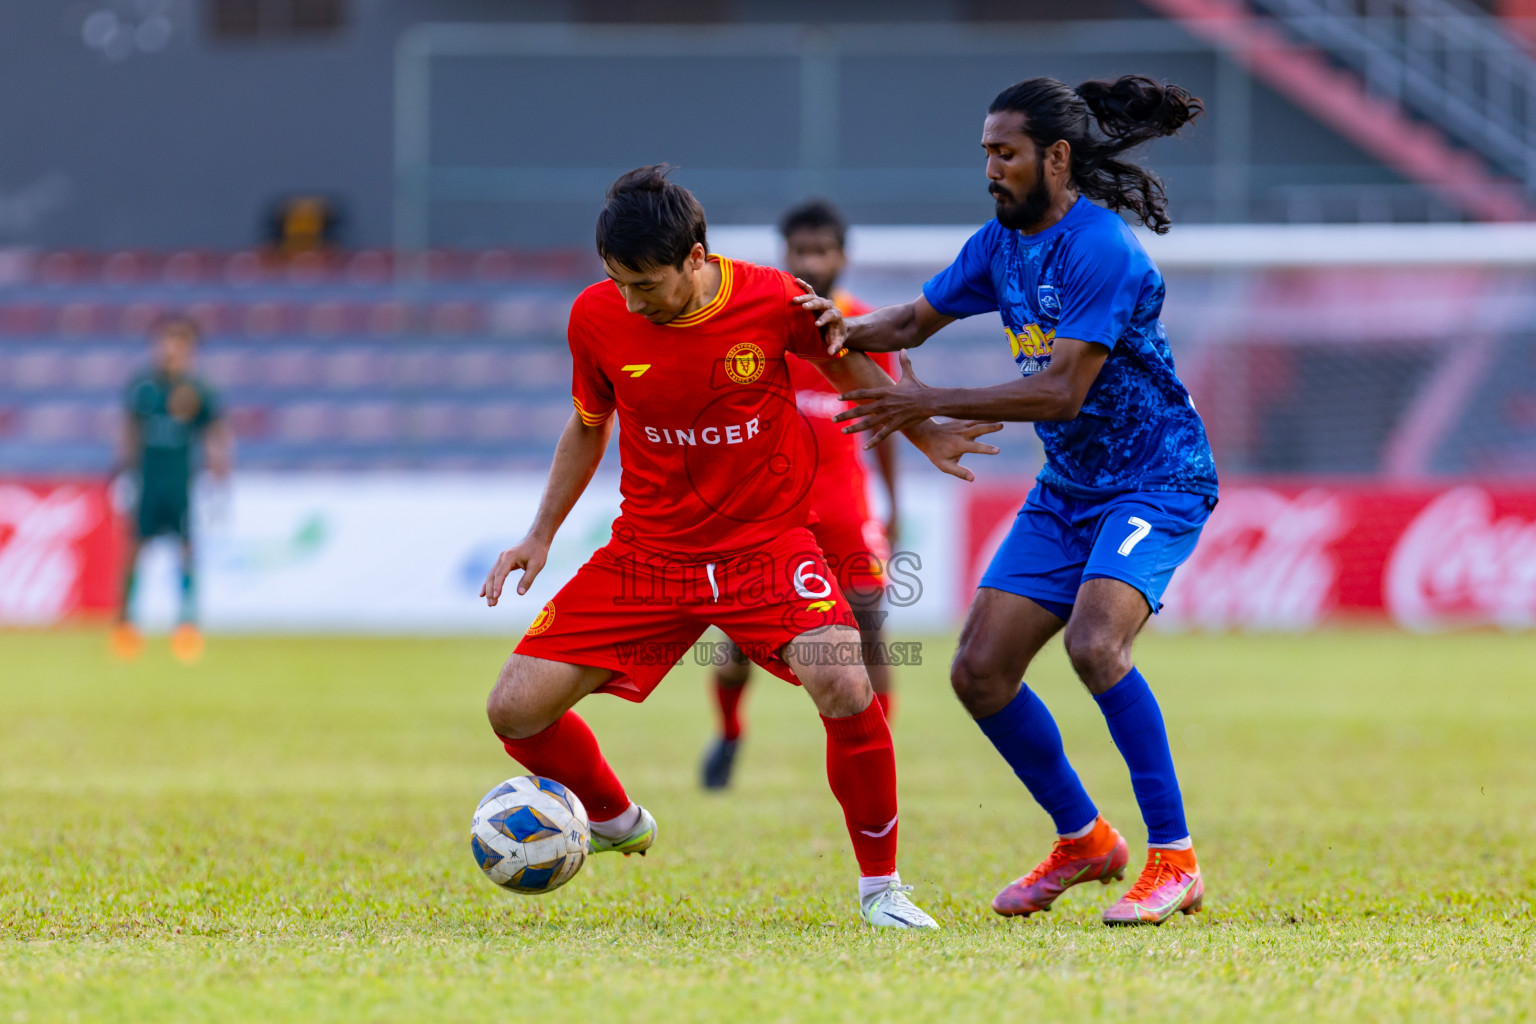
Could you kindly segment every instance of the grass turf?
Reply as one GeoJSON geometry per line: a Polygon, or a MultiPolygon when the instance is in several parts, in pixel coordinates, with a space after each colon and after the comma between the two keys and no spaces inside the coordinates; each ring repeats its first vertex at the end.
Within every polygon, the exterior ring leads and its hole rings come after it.
{"type": "MultiPolygon", "coordinates": [[[[136,665],[111,664],[96,633],[0,634],[0,1021],[427,1021],[552,1013],[621,1019],[847,1020],[1114,1017],[1151,1013],[1159,1019],[1518,1019],[1535,1013],[1536,783],[1536,636],[1337,632],[1303,637],[1145,637],[1139,662],[1161,698],[1208,884],[1205,913],[1156,929],[1103,929],[1096,916],[1126,885],[1073,889],[1051,914],[1009,923],[986,909],[993,890],[1047,852],[1050,825],[954,703],[945,680],[952,640],[927,640],[923,666],[903,669],[896,729],[903,801],[901,871],[945,928],[939,935],[873,934],[857,923],[849,847],[823,775],[823,735],[805,695],[759,673],[735,791],[720,797],[696,790],[696,760],[710,725],[702,669],[685,666],[643,707],[600,696],[582,705],[622,778],[662,823],[653,856],[596,858],[562,891],[540,898],[507,895],[478,875],[465,833],[476,798],[516,770],[484,727],[480,703],[510,642],[495,640],[214,638],[200,667],[176,665],[158,644],[136,665]]],[[[1096,710],[1055,651],[1030,676],[1058,716],[1072,758],[1104,812],[1136,843],[1143,837],[1124,769],[1096,710]]]]}

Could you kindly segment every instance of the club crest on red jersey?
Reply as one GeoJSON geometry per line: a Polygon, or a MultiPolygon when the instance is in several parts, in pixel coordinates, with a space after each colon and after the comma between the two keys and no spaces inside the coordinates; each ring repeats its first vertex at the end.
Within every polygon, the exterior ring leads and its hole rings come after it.
{"type": "Polygon", "coordinates": [[[762,349],[749,342],[742,342],[730,347],[724,359],[725,371],[730,380],[739,384],[753,383],[762,376],[767,366],[767,361],[762,349]]]}

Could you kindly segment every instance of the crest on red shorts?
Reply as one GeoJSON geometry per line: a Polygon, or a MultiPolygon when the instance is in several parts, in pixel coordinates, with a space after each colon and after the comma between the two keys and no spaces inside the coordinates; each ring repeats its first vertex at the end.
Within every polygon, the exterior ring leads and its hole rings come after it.
{"type": "Polygon", "coordinates": [[[544,633],[552,626],[555,618],[556,610],[554,602],[550,601],[544,605],[539,613],[527,629],[525,635],[534,636],[544,633]]]}

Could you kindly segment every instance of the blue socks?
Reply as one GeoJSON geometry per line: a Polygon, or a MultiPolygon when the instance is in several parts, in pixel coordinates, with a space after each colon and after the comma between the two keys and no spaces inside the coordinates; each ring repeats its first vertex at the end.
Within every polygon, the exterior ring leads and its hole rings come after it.
{"type": "MultiPolygon", "coordinates": [[[[1041,806],[1050,814],[1059,835],[1074,832],[1095,821],[1098,812],[1065,755],[1059,729],[1047,708],[1027,686],[1021,686],[1019,694],[1005,707],[994,715],[976,720],[978,725],[1041,806]]],[[[1119,692],[1122,683],[1110,692],[1119,692]]],[[[1177,802],[1177,786],[1173,791],[1177,802]]]]}
{"type": "MultiPolygon", "coordinates": [[[[1145,679],[1134,667],[1122,680],[1095,699],[1105,717],[1109,732],[1129,768],[1133,789],[1147,828],[1149,845],[1175,844],[1189,836],[1179,787],[1160,709],[1145,679]]],[[[1066,757],[1058,727],[1047,708],[1027,686],[1022,686],[1018,696],[999,712],[976,722],[1040,805],[1050,814],[1058,834],[1072,833],[1095,821],[1098,812],[1066,757]]]]}
{"type": "Polygon", "coordinates": [[[1149,845],[1175,843],[1189,835],[1164,723],[1159,707],[1146,681],[1133,667],[1128,674],[1106,692],[1095,696],[1113,739],[1129,767],[1133,789],[1147,828],[1149,845]]]}
{"type": "Polygon", "coordinates": [[[191,556],[184,556],[182,568],[179,622],[183,624],[192,623],[196,617],[196,606],[194,573],[191,556]]]}

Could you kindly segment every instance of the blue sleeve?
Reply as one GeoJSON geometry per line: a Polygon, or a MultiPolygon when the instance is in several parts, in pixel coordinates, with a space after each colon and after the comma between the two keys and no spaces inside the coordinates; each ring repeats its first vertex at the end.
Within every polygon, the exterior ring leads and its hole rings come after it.
{"type": "Polygon", "coordinates": [[[923,295],[931,306],[942,315],[958,318],[994,311],[999,308],[991,276],[991,258],[997,242],[997,232],[1002,227],[994,220],[969,238],[952,264],[923,285],[923,295]]]}
{"type": "Polygon", "coordinates": [[[1079,247],[1063,265],[1059,291],[1062,313],[1056,328],[1056,336],[1100,344],[1113,349],[1129,325],[1137,305],[1150,262],[1144,254],[1130,247],[1123,239],[1113,236],[1083,239],[1090,244],[1079,247]]]}

